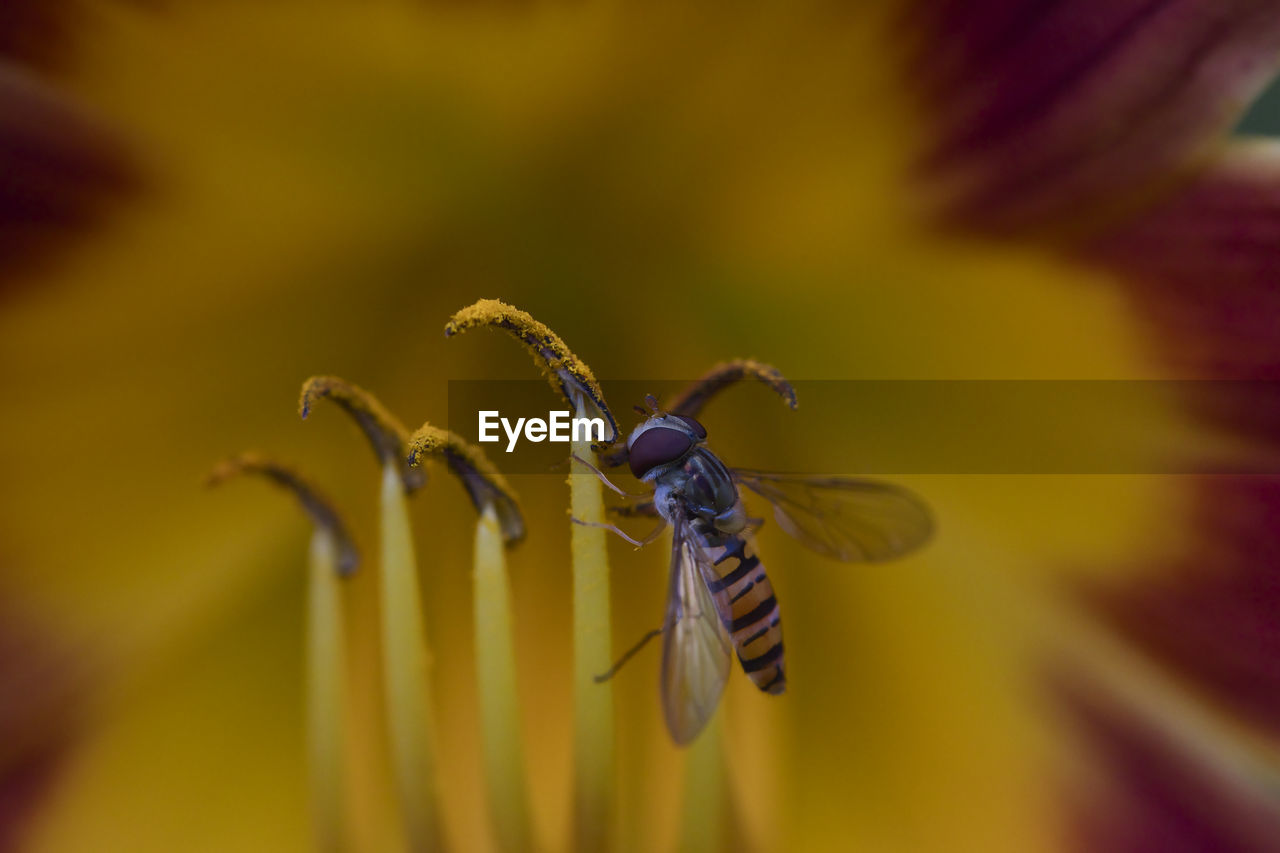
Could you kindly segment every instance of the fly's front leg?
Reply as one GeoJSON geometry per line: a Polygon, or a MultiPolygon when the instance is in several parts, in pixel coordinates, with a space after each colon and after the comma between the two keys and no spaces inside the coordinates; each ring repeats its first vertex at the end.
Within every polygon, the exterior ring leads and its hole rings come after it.
{"type": "Polygon", "coordinates": [[[640,540],[636,540],[615,525],[599,522],[591,522],[579,519],[571,516],[571,521],[578,525],[603,529],[615,534],[637,548],[641,548],[655,541],[665,528],[667,522],[660,523],[656,529],[640,540]]]}
{"type": "Polygon", "coordinates": [[[629,457],[629,450],[625,445],[605,453],[600,459],[605,467],[614,468],[627,464],[629,457]]]}
{"type": "Polygon", "coordinates": [[[571,461],[579,464],[585,467],[592,473],[599,478],[604,485],[616,493],[624,497],[636,498],[637,497],[647,497],[647,493],[630,493],[625,491],[612,482],[605,473],[589,461],[576,454],[571,454],[571,461]]]}
{"type": "Polygon", "coordinates": [[[641,517],[658,518],[659,514],[652,499],[644,501],[618,506],[610,506],[606,508],[606,512],[621,517],[641,517]]]}

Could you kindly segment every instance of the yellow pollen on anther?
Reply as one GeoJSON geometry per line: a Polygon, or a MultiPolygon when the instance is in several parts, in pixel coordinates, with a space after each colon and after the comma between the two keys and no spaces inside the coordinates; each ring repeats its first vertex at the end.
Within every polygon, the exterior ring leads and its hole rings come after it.
{"type": "Polygon", "coordinates": [[[549,328],[522,310],[493,299],[482,299],[455,313],[445,327],[445,336],[450,337],[475,327],[487,327],[505,330],[521,342],[532,355],[553,389],[571,409],[579,409],[578,401],[582,400],[588,414],[579,413],[580,417],[602,417],[608,426],[602,444],[613,444],[618,438],[618,427],[615,419],[605,403],[603,393],[590,368],[568,348],[564,341],[549,328]]]}

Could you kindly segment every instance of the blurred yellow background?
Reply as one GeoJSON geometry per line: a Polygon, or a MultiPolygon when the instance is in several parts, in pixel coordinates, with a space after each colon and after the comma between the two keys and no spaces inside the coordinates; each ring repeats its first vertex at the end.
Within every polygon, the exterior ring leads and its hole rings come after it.
{"type": "MultiPolygon", "coordinates": [[[[502,298],[549,324],[602,378],[690,378],[725,357],[757,356],[793,379],[1156,378],[1125,307],[1099,273],[1070,268],[1039,248],[969,242],[939,234],[925,217],[929,196],[906,176],[930,129],[907,101],[884,8],[755,10],[546,6],[537,10],[431,8],[405,3],[222,3],[151,9],[93,3],[77,58],[58,80],[136,153],[146,185],[94,233],[17,287],[0,313],[0,364],[7,410],[0,422],[0,565],[4,595],[39,628],[36,641],[67,650],[90,680],[71,749],[27,836],[34,850],[290,850],[308,846],[301,703],[306,525],[285,498],[252,482],[205,493],[199,480],[218,458],[254,447],[296,463],[336,495],[372,561],[378,477],[363,441],[335,411],[300,422],[293,404],[303,378],[336,373],[371,390],[407,424],[446,423],[447,379],[533,377],[526,353],[495,335],[444,341],[447,316],[478,297],[502,298]]],[[[1070,573],[1104,575],[1179,547],[1166,522],[1182,505],[1175,483],[1158,477],[900,477],[935,507],[940,535],[921,555],[874,569],[828,564],[767,525],[759,542],[784,611],[791,689],[779,700],[761,695],[735,670],[724,708],[740,837],[758,850],[1044,850],[1063,844],[1057,801],[1075,747],[1038,696],[1034,601],[1070,573]]],[[[523,712],[538,837],[552,850],[567,843],[571,736],[568,530],[563,472],[513,477],[529,517],[529,540],[511,555],[523,712]]],[[[458,850],[487,849],[472,658],[470,590],[471,505],[442,471],[413,502],[444,744],[446,830],[458,850]]],[[[666,739],[656,697],[657,653],[650,649],[617,676],[621,836],[628,851],[664,849],[676,841],[681,755],[666,739]]],[[[727,392],[703,418],[726,460],[755,468],[820,470],[858,411],[784,410],[760,388],[727,392]],[[788,444],[788,425],[802,419],[815,442],[788,444]]],[[[612,544],[616,650],[661,621],[667,551],[612,544]]],[[[373,638],[361,637],[359,702],[374,704],[373,638]]],[[[353,580],[356,607],[372,607],[369,571],[353,580]]],[[[356,779],[374,809],[386,782],[356,779]]],[[[612,401],[626,430],[635,423],[628,401],[612,401]]],[[[1169,410],[1152,428],[1189,429],[1169,410]]]]}

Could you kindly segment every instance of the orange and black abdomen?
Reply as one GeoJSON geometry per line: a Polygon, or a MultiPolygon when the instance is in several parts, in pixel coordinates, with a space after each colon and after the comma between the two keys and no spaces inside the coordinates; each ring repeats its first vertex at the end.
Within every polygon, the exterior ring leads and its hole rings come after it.
{"type": "Polygon", "coordinates": [[[786,689],[780,612],[772,586],[758,557],[745,539],[729,535],[723,537],[719,544],[707,548],[719,579],[710,584],[712,593],[725,592],[730,603],[731,616],[727,626],[744,670],[759,688],[771,694],[780,694],[786,689]]]}

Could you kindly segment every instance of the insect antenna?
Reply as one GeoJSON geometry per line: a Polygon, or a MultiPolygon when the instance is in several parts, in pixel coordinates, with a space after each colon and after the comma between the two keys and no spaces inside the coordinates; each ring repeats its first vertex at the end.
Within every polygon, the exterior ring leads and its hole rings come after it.
{"type": "Polygon", "coordinates": [[[613,677],[620,669],[626,663],[646,645],[650,640],[663,633],[663,627],[647,632],[641,639],[619,658],[615,664],[604,674],[594,676],[595,683],[604,683],[613,677]]]}
{"type": "Polygon", "coordinates": [[[654,415],[660,414],[661,410],[659,406],[657,398],[651,394],[647,394],[645,398],[645,402],[654,415]]]}
{"type": "Polygon", "coordinates": [[[649,411],[643,407],[639,405],[633,405],[633,410],[642,416],[649,416],[649,411]]]}

